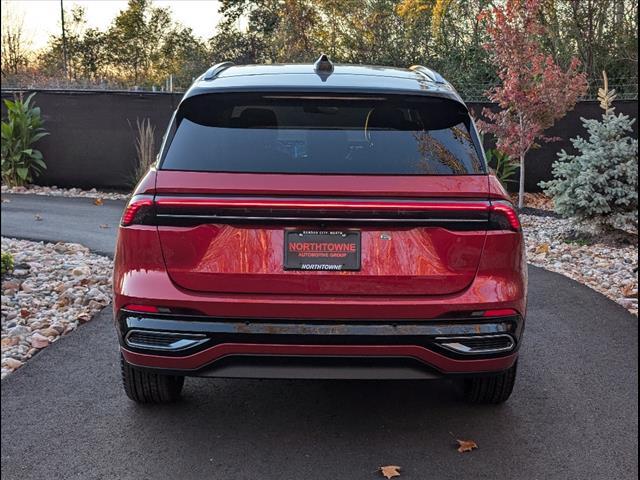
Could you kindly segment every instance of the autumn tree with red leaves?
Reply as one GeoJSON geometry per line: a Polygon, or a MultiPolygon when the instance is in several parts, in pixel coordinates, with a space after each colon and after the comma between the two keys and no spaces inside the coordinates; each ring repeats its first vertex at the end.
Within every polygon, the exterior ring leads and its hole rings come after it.
{"type": "Polygon", "coordinates": [[[487,97],[501,108],[496,113],[486,108],[481,112],[486,119],[477,122],[481,131],[495,135],[498,149],[519,160],[520,174],[518,207],[522,209],[524,202],[525,156],[540,141],[552,141],[557,139],[544,136],[544,132],[573,108],[579,97],[585,93],[587,88],[586,74],[578,72],[579,60],[572,58],[567,69],[563,70],[550,55],[543,51],[541,39],[545,32],[540,20],[540,0],[507,0],[505,6],[492,8],[481,13],[480,18],[486,27],[490,39],[484,46],[496,65],[501,84],[486,92],[487,97]]]}

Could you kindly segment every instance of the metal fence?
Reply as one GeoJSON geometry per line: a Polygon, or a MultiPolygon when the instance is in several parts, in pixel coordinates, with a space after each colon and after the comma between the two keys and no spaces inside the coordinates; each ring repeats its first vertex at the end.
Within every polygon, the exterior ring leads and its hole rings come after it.
{"type": "MultiPolygon", "coordinates": [[[[485,92],[498,85],[489,83],[456,83],[455,78],[449,78],[451,83],[466,102],[489,102],[485,92]]],[[[616,91],[618,100],[638,100],[638,77],[619,77],[619,78],[609,78],[609,88],[616,91]]],[[[598,89],[602,87],[602,78],[593,78],[588,80],[588,88],[587,93],[580,99],[586,101],[597,100],[598,93],[598,89]]]]}
{"type": "Polygon", "coordinates": [[[75,90],[98,91],[117,91],[140,92],[167,92],[182,93],[187,89],[183,88],[178,88],[173,85],[173,79],[169,76],[162,84],[140,85],[134,85],[129,83],[107,79],[81,79],[71,80],[61,77],[49,77],[45,78],[35,75],[23,74],[19,76],[2,76],[2,88],[6,90],[75,90]]]}
{"type": "MultiPolygon", "coordinates": [[[[4,89],[45,90],[62,90],[117,91],[142,92],[165,92],[182,93],[187,89],[174,85],[172,77],[167,77],[162,85],[132,85],[105,79],[99,80],[78,80],[72,81],[62,78],[44,78],[26,75],[21,75],[20,77],[10,78],[3,77],[2,85],[4,89]]],[[[475,83],[457,82],[455,77],[448,77],[449,80],[466,102],[489,102],[485,92],[498,85],[495,83],[475,83]]],[[[609,78],[609,87],[616,90],[618,100],[638,100],[638,76],[634,77],[609,78]]],[[[597,100],[598,89],[602,87],[602,78],[593,78],[588,80],[588,91],[580,100],[597,100]]]]}

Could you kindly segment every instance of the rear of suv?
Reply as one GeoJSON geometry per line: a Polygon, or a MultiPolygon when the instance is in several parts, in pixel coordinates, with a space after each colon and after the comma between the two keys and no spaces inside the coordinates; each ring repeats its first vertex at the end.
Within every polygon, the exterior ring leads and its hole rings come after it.
{"type": "Polygon", "coordinates": [[[447,377],[460,379],[467,399],[478,403],[504,402],[512,392],[525,317],[527,284],[522,232],[516,213],[499,181],[488,172],[480,140],[467,108],[453,88],[434,71],[420,66],[403,69],[333,64],[323,56],[315,64],[246,66],[216,65],[195,81],[180,103],[165,135],[157,163],[137,186],[120,222],[114,270],[114,313],[120,343],[123,381],[128,397],[143,404],[176,400],[181,393],[185,376],[253,378],[433,379],[447,377]]]}

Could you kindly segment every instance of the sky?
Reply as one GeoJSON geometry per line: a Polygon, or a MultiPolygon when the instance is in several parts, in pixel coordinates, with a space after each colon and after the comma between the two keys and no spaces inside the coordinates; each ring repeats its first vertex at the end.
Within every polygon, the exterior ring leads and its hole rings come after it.
{"type": "MultiPolygon", "coordinates": [[[[45,46],[51,34],[60,34],[60,0],[3,0],[3,7],[7,6],[11,11],[23,16],[25,33],[31,44],[31,49],[37,50],[45,46]]],[[[219,4],[217,0],[153,0],[154,5],[161,7],[171,7],[173,18],[188,27],[192,28],[195,35],[207,39],[211,37],[220,18],[217,12],[219,4]]],[[[103,29],[108,26],[116,15],[127,6],[127,0],[62,0],[65,10],[70,11],[74,4],[84,7],[86,15],[88,26],[103,29]]]]}

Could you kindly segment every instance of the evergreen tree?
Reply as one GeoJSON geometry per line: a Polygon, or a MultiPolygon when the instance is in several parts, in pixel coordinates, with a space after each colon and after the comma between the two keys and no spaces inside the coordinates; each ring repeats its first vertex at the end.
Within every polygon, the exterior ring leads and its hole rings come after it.
{"type": "Polygon", "coordinates": [[[553,165],[554,180],[539,183],[545,192],[554,199],[556,211],[566,217],[572,217],[578,221],[587,221],[602,229],[618,229],[637,234],[638,226],[638,140],[631,137],[635,120],[624,114],[616,115],[611,104],[615,98],[615,91],[609,91],[605,74],[605,83],[599,94],[600,104],[604,111],[601,120],[591,119],[581,119],[588,133],[588,139],[580,137],[570,140],[578,153],[572,156],[563,150],[558,154],[559,158],[553,165]]]}

